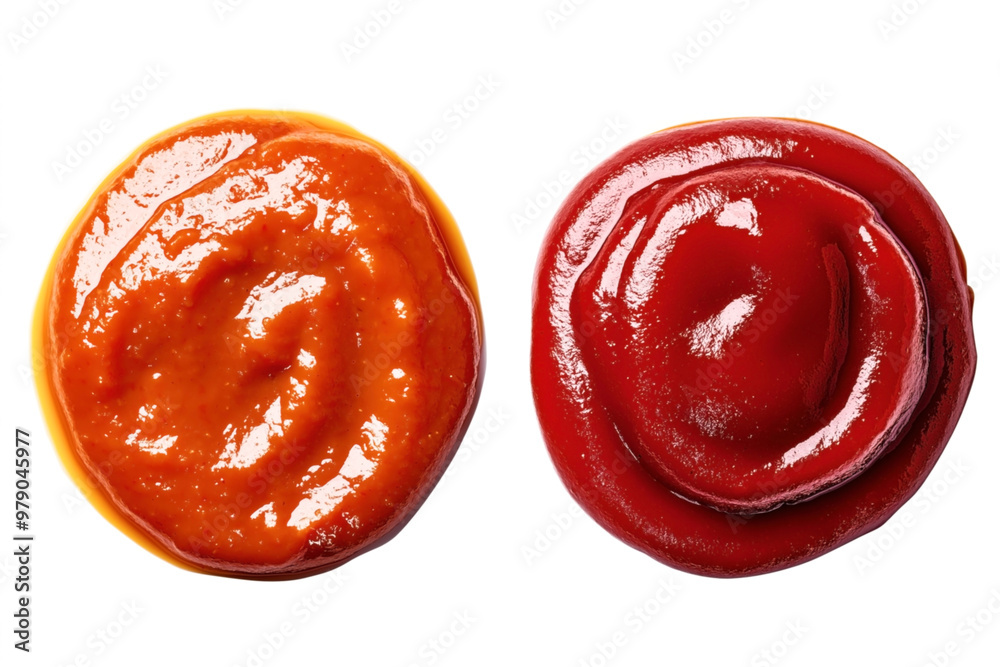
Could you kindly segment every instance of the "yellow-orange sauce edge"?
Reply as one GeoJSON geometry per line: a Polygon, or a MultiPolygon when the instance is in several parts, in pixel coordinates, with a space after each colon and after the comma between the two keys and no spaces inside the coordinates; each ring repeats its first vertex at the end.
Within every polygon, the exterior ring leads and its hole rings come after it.
{"type": "MultiPolygon", "coordinates": [[[[485,364],[484,325],[477,283],[468,251],[454,218],[441,199],[417,170],[389,148],[346,124],[321,115],[307,112],[236,109],[197,117],[178,124],[150,138],[137,148],[104,179],[75,217],[63,235],[45,272],[34,311],[31,338],[33,375],[44,419],[61,463],[82,494],[103,517],[124,534],[150,553],[184,570],[245,579],[237,573],[195,566],[183,561],[164,548],[153,538],[122,515],[118,509],[101,491],[98,484],[83,465],[70,443],[69,430],[56,400],[44,344],[55,269],[66,248],[68,240],[89,212],[97,198],[156,141],[194,123],[239,114],[296,118],[322,129],[363,141],[380,149],[413,178],[431,207],[449,257],[475,302],[480,342],[483,346],[478,377],[477,395],[483,381],[483,369],[485,364]]],[[[276,575],[258,580],[281,580],[289,577],[276,575]]]]}

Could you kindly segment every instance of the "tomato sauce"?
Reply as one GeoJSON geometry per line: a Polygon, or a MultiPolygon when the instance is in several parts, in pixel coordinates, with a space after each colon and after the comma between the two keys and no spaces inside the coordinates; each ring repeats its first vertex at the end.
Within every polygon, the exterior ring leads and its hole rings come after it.
{"type": "Polygon", "coordinates": [[[65,462],[105,515],[148,548],[180,565],[208,572],[249,577],[293,577],[335,567],[393,536],[425,499],[457,448],[477,401],[483,370],[483,333],[476,286],[465,248],[448,212],[423,180],[387,149],[342,124],[307,114],[248,111],[218,114],[184,124],[149,141],[108,178],[79,215],[57,253],[39,303],[37,344],[44,368],[39,384],[65,462]]]}
{"type": "Polygon", "coordinates": [[[804,121],[751,118],[706,122],[669,129],[637,141],[596,168],[569,196],[557,214],[540,253],[535,285],[531,366],[535,401],[548,450],[569,491],[598,522],[625,542],[674,567],[701,574],[726,577],[764,573],[807,561],[879,526],[914,493],[930,471],[954,429],[972,384],[976,359],[964,259],[942,212],[914,175],[884,151],[848,133],[804,121]]]}

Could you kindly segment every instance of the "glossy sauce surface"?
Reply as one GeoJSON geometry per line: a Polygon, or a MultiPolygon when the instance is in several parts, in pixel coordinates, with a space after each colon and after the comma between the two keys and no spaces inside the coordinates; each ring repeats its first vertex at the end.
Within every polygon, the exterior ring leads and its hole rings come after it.
{"type": "Polygon", "coordinates": [[[333,567],[393,535],[424,500],[456,448],[476,402],[481,379],[482,333],[475,287],[465,252],[446,210],[422,181],[387,150],[347,128],[314,116],[236,111],[195,121],[165,133],[142,148],[100,189],[74,225],[56,261],[44,305],[43,345],[48,379],[70,450],[114,509],[178,561],[209,571],[250,576],[294,575],[333,567]]]}
{"type": "Polygon", "coordinates": [[[668,564],[701,574],[735,576],[767,572],[810,559],[879,525],[918,488],[950,435],[970,387],[976,361],[971,332],[971,301],[960,253],[942,214],[914,176],[884,152],[851,135],[815,124],[777,119],[734,119],[673,128],[638,141],[593,171],[562,205],[543,247],[537,272],[533,321],[532,382],[544,436],[563,480],[588,512],[619,538],[668,564]],[[882,192],[903,192],[890,207],[882,204],[882,192]]]}

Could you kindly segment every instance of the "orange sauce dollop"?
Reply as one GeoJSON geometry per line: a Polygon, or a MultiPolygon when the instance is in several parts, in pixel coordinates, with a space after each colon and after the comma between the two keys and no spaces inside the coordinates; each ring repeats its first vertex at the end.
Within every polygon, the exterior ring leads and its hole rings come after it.
{"type": "Polygon", "coordinates": [[[308,114],[248,111],[219,114],[189,122],[150,140],[104,182],[74,222],[55,257],[40,297],[36,326],[40,394],[64,461],[104,515],[150,550],[178,564],[201,571],[257,578],[298,576],[335,567],[394,536],[425,499],[456,450],[476,404],[482,377],[482,325],[474,278],[454,221],[426,183],[390,151],[346,126],[308,114]]]}

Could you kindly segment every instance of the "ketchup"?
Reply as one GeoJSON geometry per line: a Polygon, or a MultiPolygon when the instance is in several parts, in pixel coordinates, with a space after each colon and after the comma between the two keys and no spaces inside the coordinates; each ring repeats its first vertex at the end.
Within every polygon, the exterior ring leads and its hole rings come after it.
{"type": "Polygon", "coordinates": [[[804,121],[749,118],[698,123],[662,131],[635,142],[599,166],[570,194],[553,221],[539,256],[534,293],[531,365],[534,396],[543,434],[555,466],[571,494],[595,520],[624,542],[675,568],[704,575],[730,577],[770,572],[810,560],[881,525],[920,487],[953,431],[971,387],[976,359],[964,259],[942,212],[914,175],[884,151],[846,132],[804,121]]]}

